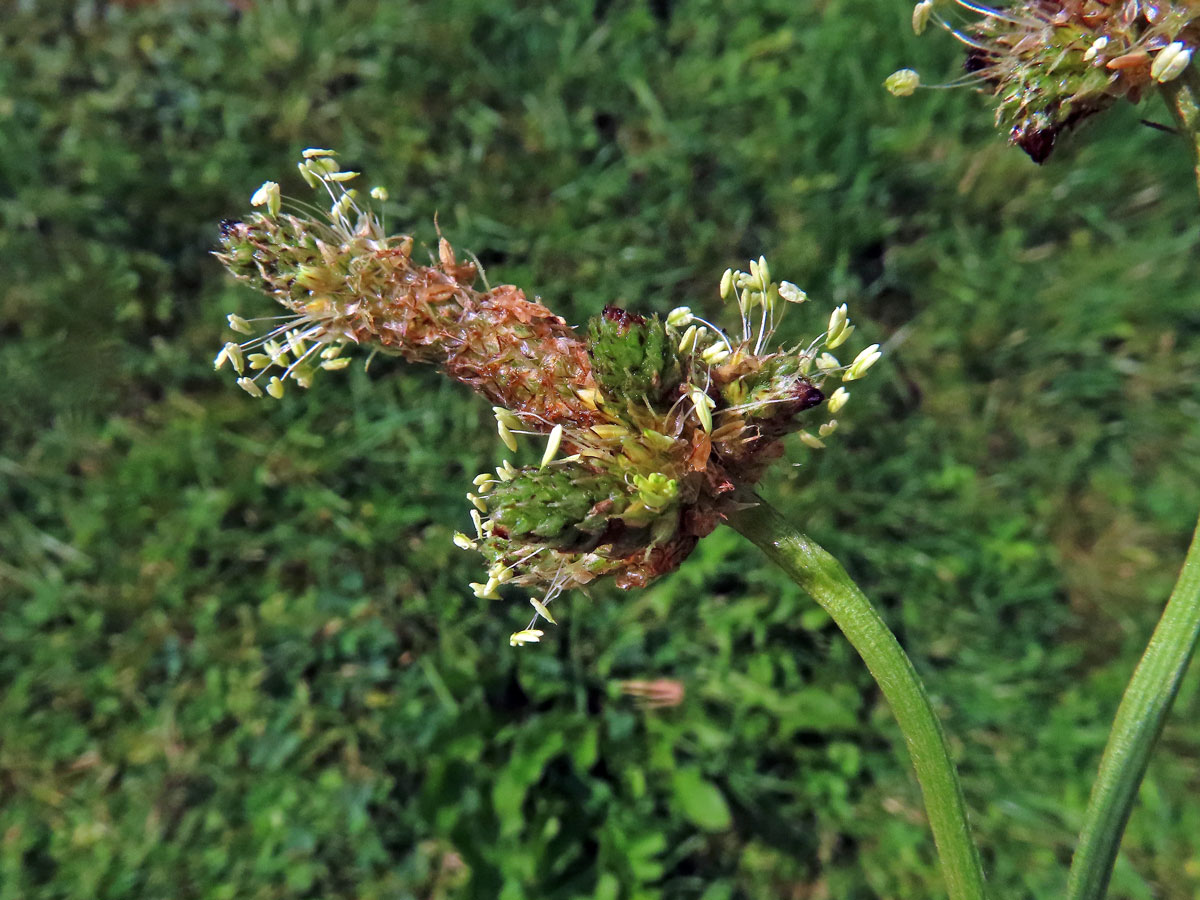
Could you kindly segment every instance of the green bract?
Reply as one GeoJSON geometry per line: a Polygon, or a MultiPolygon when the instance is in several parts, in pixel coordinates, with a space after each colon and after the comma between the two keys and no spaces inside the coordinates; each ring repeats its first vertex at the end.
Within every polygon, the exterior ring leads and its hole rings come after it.
{"type": "Polygon", "coordinates": [[[589,350],[595,379],[602,391],[609,397],[636,403],[644,399],[655,404],[667,399],[678,386],[682,376],[678,355],[663,323],[657,315],[647,318],[610,306],[603,315],[589,320],[589,350]]]}
{"type": "Polygon", "coordinates": [[[562,550],[584,551],[594,549],[611,524],[617,520],[632,499],[620,478],[595,473],[580,465],[567,465],[548,469],[521,468],[511,481],[500,483],[488,497],[489,508],[493,510],[492,520],[513,539],[542,539],[548,546],[562,550]]]}

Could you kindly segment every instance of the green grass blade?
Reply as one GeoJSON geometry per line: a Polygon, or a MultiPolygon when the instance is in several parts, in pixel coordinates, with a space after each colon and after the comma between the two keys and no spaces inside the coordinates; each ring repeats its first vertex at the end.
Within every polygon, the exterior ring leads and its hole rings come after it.
{"type": "Polygon", "coordinates": [[[1106,892],[1122,836],[1150,756],[1200,637],[1200,522],[1183,565],[1183,569],[1165,609],[1121,700],[1100,765],[1069,876],[1067,900],[1099,900],[1106,892]]]}

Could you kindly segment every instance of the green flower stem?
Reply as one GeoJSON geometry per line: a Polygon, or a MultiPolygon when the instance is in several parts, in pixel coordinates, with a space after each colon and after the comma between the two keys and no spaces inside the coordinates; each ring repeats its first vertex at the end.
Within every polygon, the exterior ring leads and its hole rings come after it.
{"type": "Polygon", "coordinates": [[[753,504],[731,516],[728,523],[762,550],[827,611],[863,659],[882,690],[902,730],[918,778],[951,900],[981,900],[985,895],[979,855],[971,837],[961,788],[938,720],[916,672],[903,649],[876,610],[833,557],[756,496],[753,504]]]}
{"type": "Polygon", "coordinates": [[[1098,776],[1092,791],[1079,842],[1070,870],[1067,900],[1100,900],[1104,897],[1127,820],[1152,751],[1200,637],[1200,525],[1199,521],[1181,573],[1148,645],[1123,695],[1101,761],[1098,776]]]}
{"type": "Polygon", "coordinates": [[[1195,65],[1190,65],[1179,78],[1161,85],[1163,93],[1178,129],[1188,142],[1194,165],[1198,186],[1200,186],[1200,73],[1195,65]]]}

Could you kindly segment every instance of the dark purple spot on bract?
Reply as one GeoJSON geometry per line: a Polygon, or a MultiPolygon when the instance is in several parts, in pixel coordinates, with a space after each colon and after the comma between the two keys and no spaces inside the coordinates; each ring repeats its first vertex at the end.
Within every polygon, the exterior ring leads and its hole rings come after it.
{"type": "Polygon", "coordinates": [[[640,325],[645,324],[646,318],[638,314],[623,309],[618,307],[609,305],[604,308],[603,312],[603,316],[605,320],[616,323],[623,332],[634,325],[640,325]]]}
{"type": "Polygon", "coordinates": [[[1041,164],[1048,158],[1053,150],[1061,127],[1053,126],[1037,129],[1017,127],[1013,129],[1011,136],[1012,143],[1024,150],[1035,163],[1041,164]]]}
{"type": "Polygon", "coordinates": [[[825,398],[823,392],[813,385],[806,383],[800,383],[794,391],[795,398],[799,405],[799,411],[807,410],[816,406],[823,402],[825,398]]]}

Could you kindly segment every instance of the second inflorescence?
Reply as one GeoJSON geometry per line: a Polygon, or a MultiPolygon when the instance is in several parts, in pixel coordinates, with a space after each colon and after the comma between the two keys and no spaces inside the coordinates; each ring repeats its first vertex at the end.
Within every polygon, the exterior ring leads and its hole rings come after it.
{"type": "MultiPolygon", "coordinates": [[[[994,7],[967,0],[922,0],[913,8],[913,28],[920,35],[932,21],[947,30],[966,47],[965,76],[952,84],[935,86],[976,85],[992,92],[997,100],[996,122],[1008,132],[1011,141],[1040,163],[1050,155],[1060,134],[1123,98],[1136,103],[1149,87],[1174,81],[1187,72],[1200,39],[1200,3],[1195,0],[1025,0],[994,7]]],[[[891,93],[907,97],[921,85],[916,71],[902,68],[884,82],[891,93]]]]}

